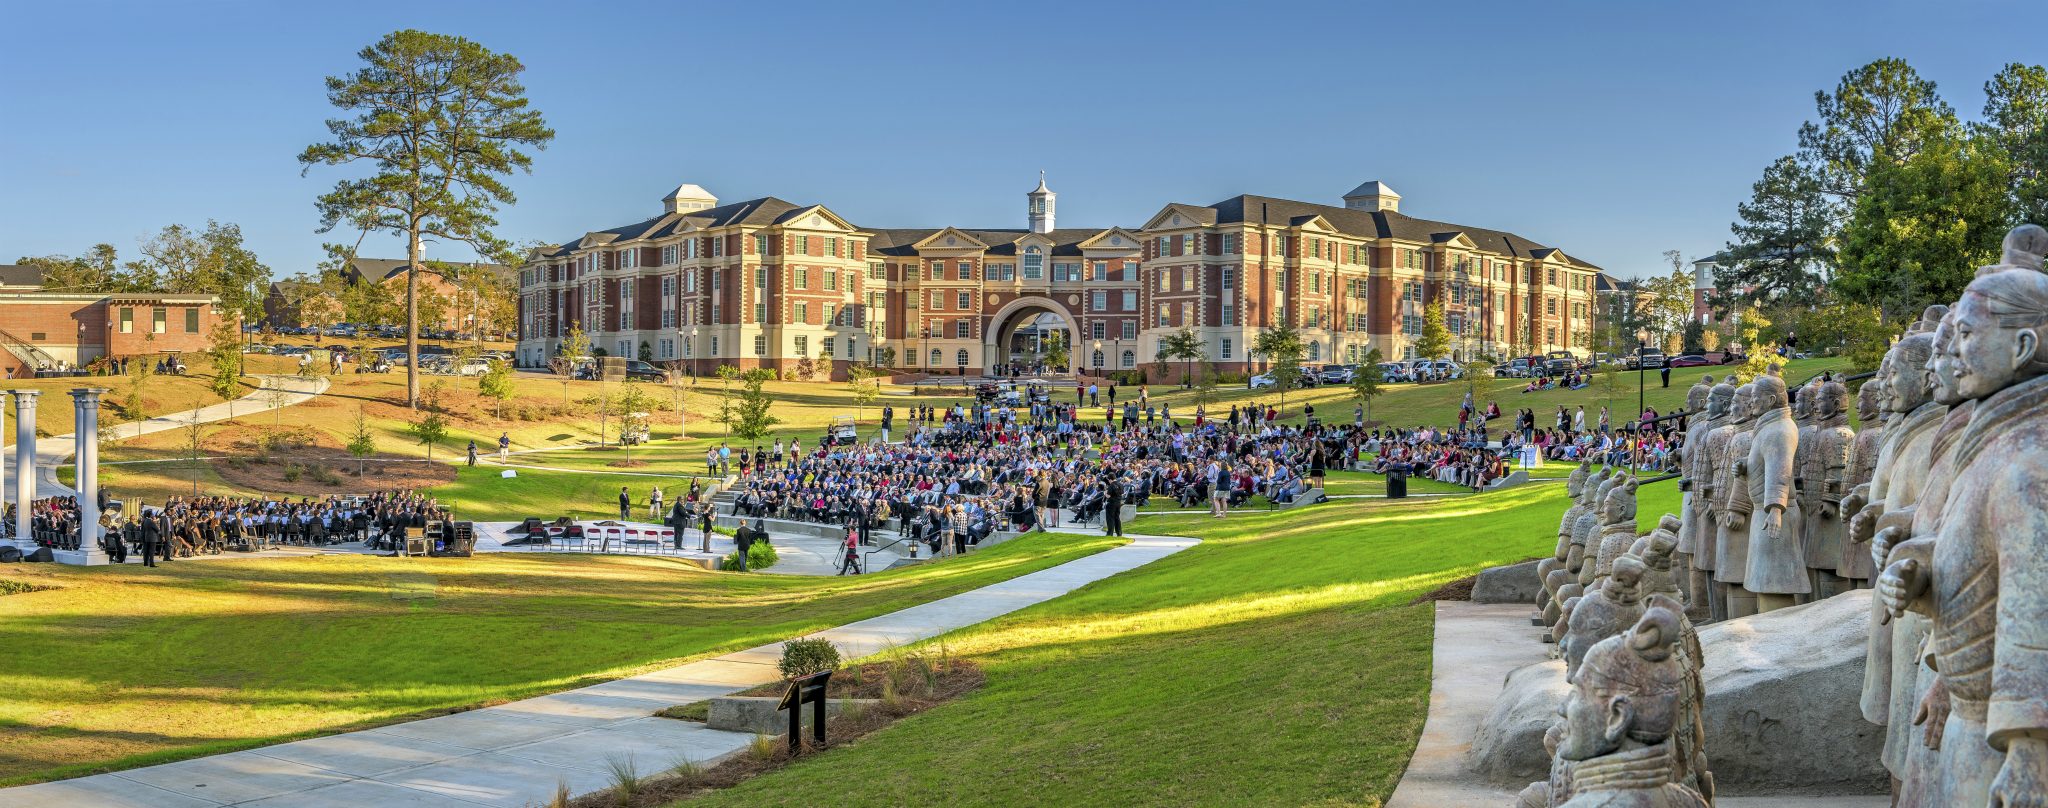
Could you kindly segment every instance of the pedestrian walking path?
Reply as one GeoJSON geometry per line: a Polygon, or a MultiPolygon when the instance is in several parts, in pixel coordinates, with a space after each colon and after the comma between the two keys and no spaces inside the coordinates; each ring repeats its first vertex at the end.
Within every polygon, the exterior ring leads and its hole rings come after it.
{"type": "MultiPolygon", "coordinates": [[[[211,808],[222,805],[305,808],[404,806],[411,808],[513,807],[547,805],[561,783],[580,796],[612,785],[607,762],[630,758],[639,772],[652,775],[687,759],[706,765],[746,749],[754,735],[707,729],[702,724],[652,716],[658,710],[744,690],[779,679],[780,642],[594,686],[441,717],[108,774],[0,790],[0,808],[211,808]]],[[[862,657],[973,625],[1059,596],[1085,585],[1147,564],[1200,543],[1190,537],[1132,536],[1129,544],[996,584],[814,634],[833,641],[849,659],[862,657]]]]}
{"type": "MultiPolygon", "coordinates": [[[[265,412],[306,401],[326,390],[329,382],[324,378],[289,375],[258,375],[265,389],[256,391],[235,400],[118,425],[103,430],[109,441],[125,440],[185,427],[193,423],[208,423],[265,412]],[[272,402],[269,390],[280,388],[287,392],[279,401],[272,402]]],[[[37,439],[35,449],[38,498],[75,495],[75,490],[58,481],[56,470],[70,459],[75,449],[75,435],[66,434],[37,439]]],[[[12,450],[5,452],[4,463],[10,490],[18,472],[12,450]]],[[[72,406],[65,396],[44,395],[38,407],[72,406]]]]}

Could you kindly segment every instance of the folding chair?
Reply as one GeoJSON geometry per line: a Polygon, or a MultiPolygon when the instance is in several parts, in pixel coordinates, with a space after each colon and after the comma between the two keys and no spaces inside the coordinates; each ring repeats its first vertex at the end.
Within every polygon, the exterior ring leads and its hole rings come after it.
{"type": "Polygon", "coordinates": [[[672,529],[664,528],[652,532],[656,542],[654,551],[658,554],[665,554],[673,548],[677,533],[672,529]]]}

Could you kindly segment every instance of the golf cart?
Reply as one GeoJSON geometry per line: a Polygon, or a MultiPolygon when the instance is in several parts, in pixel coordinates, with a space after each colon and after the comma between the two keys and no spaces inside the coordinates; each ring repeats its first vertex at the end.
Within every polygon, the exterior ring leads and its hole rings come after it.
{"type": "Polygon", "coordinates": [[[825,444],[829,446],[846,445],[851,445],[858,442],[858,432],[854,417],[845,415],[837,415],[834,419],[825,436],[825,444]]]}

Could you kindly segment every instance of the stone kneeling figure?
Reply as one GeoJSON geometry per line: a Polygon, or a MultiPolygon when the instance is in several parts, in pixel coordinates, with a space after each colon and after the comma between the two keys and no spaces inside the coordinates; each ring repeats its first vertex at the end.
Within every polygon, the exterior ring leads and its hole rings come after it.
{"type": "MultiPolygon", "coordinates": [[[[1681,781],[1687,778],[1676,761],[1672,738],[1688,708],[1685,683],[1687,673],[1678,648],[1682,640],[1681,615],[1674,602],[1660,597],[1628,631],[1600,642],[1587,652],[1560,712],[1564,719],[1556,743],[1552,781],[1532,784],[1518,796],[1518,805],[1558,808],[1706,808],[1712,804],[1699,791],[1681,781]]],[[[1710,774],[1697,772],[1698,782],[1711,783],[1710,774]]]]}

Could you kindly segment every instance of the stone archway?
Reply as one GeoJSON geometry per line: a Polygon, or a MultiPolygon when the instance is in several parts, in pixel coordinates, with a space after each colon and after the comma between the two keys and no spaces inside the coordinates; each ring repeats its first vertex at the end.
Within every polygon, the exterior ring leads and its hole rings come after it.
{"type": "Polygon", "coordinates": [[[1078,345],[1082,340],[1083,333],[1068,307],[1052,297],[1034,294],[1025,294],[1008,301],[985,319],[982,337],[982,368],[986,373],[998,363],[1008,361],[1009,354],[1003,343],[1025,319],[1051,313],[1063,321],[1068,333],[1068,369],[1079,366],[1081,361],[1078,345]]]}

